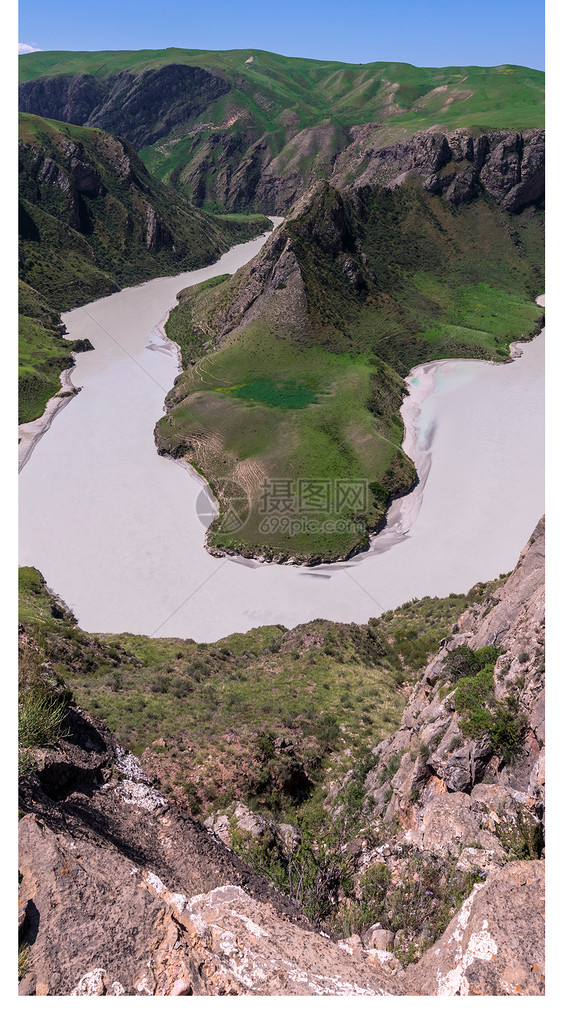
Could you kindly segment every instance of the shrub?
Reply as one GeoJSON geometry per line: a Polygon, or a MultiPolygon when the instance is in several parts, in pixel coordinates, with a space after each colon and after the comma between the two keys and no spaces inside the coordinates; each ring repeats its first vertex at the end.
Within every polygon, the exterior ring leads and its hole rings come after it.
{"type": "Polygon", "coordinates": [[[423,742],[420,746],[418,755],[420,760],[424,763],[429,759],[430,753],[430,749],[427,743],[423,742]]]}
{"type": "Polygon", "coordinates": [[[514,823],[503,823],[497,826],[496,834],[511,860],[531,860],[540,859],[544,845],[544,838],[542,826],[520,805],[514,823]]]}
{"type": "Polygon", "coordinates": [[[23,748],[38,747],[45,747],[53,745],[61,738],[61,728],[67,705],[67,695],[62,695],[47,684],[37,682],[23,690],[20,695],[18,719],[19,746],[23,748]]]}
{"type": "Polygon", "coordinates": [[[488,666],[494,667],[496,661],[500,654],[500,650],[491,646],[485,646],[474,651],[466,645],[461,645],[450,653],[447,660],[447,669],[451,682],[456,682],[462,678],[477,674],[481,670],[488,666]]]}
{"type": "Polygon", "coordinates": [[[262,733],[258,738],[256,742],[256,752],[260,760],[264,761],[272,759],[275,755],[274,741],[270,734],[262,733]]]}
{"type": "Polygon", "coordinates": [[[383,783],[392,779],[399,769],[402,756],[402,752],[397,752],[392,754],[380,775],[379,784],[385,784],[383,783]]]}
{"type": "Polygon", "coordinates": [[[152,683],[152,692],[164,694],[168,693],[170,688],[170,680],[169,676],[159,672],[152,683]]]}
{"type": "Polygon", "coordinates": [[[477,738],[489,733],[493,751],[507,762],[511,761],[520,750],[525,721],[519,716],[517,700],[511,695],[504,701],[496,701],[493,694],[494,687],[493,662],[489,661],[487,665],[474,675],[461,678],[454,693],[455,708],[459,715],[459,727],[466,736],[477,738]]]}
{"type": "Polygon", "coordinates": [[[393,882],[390,871],[386,865],[380,862],[373,864],[360,879],[361,899],[357,923],[359,931],[375,922],[380,922],[383,927],[396,933],[400,931],[401,941],[394,944],[399,961],[406,965],[416,958],[441,935],[454,913],[470,893],[475,883],[486,878],[480,870],[462,874],[456,868],[454,858],[440,864],[427,854],[408,858],[405,865],[401,870],[398,882],[393,882]]]}
{"type": "Polygon", "coordinates": [[[495,753],[501,755],[506,762],[510,761],[520,752],[522,744],[522,736],[524,729],[524,722],[518,712],[518,707],[515,698],[511,696],[504,702],[499,702],[496,707],[493,722],[490,731],[491,744],[495,753]]]}
{"type": "Polygon", "coordinates": [[[491,724],[491,714],[486,705],[491,699],[494,687],[493,666],[489,665],[476,674],[464,677],[459,680],[454,696],[455,709],[460,714],[459,727],[464,734],[471,737],[479,737],[487,732],[491,724]]]}
{"type": "Polygon", "coordinates": [[[320,922],[334,915],[339,896],[349,896],[352,890],[351,861],[343,846],[349,835],[346,821],[337,821],[326,831],[302,829],[300,842],[296,843],[288,856],[274,835],[267,832],[257,840],[239,829],[234,821],[231,827],[231,846],[234,852],[241,856],[258,872],[271,881],[301,906],[305,914],[314,922],[320,922]]]}
{"type": "Polygon", "coordinates": [[[191,779],[187,779],[183,782],[182,787],[187,797],[190,811],[193,817],[197,817],[202,811],[202,802],[195,784],[191,779]]]}
{"type": "Polygon", "coordinates": [[[335,716],[331,714],[324,714],[321,717],[317,727],[317,737],[321,745],[327,750],[333,750],[335,747],[340,735],[340,731],[338,722],[335,716]]]}
{"type": "Polygon", "coordinates": [[[18,982],[22,979],[28,971],[30,963],[30,948],[28,944],[24,943],[19,946],[18,953],[18,982]]]}

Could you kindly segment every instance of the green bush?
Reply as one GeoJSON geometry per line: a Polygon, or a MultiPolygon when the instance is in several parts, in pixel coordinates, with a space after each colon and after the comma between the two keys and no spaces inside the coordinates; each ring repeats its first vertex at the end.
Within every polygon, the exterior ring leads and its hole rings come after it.
{"type": "Polygon", "coordinates": [[[507,822],[498,824],[496,832],[501,844],[508,854],[509,860],[533,860],[540,859],[544,845],[544,838],[542,826],[534,818],[531,814],[527,812],[520,805],[514,823],[507,822]]]}
{"type": "Polygon", "coordinates": [[[354,912],[354,932],[362,932],[376,921],[393,932],[402,931],[403,941],[396,948],[397,957],[405,966],[415,959],[441,935],[454,913],[470,893],[475,883],[485,879],[485,874],[479,870],[462,873],[456,869],[456,861],[452,858],[443,863],[437,863],[434,857],[427,854],[409,857],[397,883],[393,883],[390,869],[382,862],[375,862],[360,878],[361,899],[354,912]]]}
{"type": "Polygon", "coordinates": [[[233,851],[245,859],[256,871],[264,876],[301,906],[305,914],[315,923],[334,920],[340,896],[351,896],[353,885],[351,874],[351,860],[343,846],[350,836],[349,828],[344,820],[336,822],[326,831],[302,829],[300,841],[294,845],[289,854],[272,833],[268,832],[257,839],[239,829],[234,821],[231,827],[231,846],[233,851]]]}
{"type": "Polygon", "coordinates": [[[511,761],[520,751],[522,743],[522,736],[524,728],[524,723],[518,712],[517,700],[511,695],[506,701],[497,703],[492,725],[490,729],[490,736],[493,750],[507,762],[511,761]]]}
{"type": "Polygon", "coordinates": [[[460,678],[454,694],[455,708],[459,715],[459,727],[464,734],[472,738],[478,738],[488,733],[494,753],[507,762],[511,761],[521,749],[524,721],[519,713],[518,702],[512,694],[504,701],[497,701],[494,696],[494,664],[491,660],[478,673],[460,678]]]}
{"type": "Polygon", "coordinates": [[[319,742],[326,750],[330,751],[334,749],[340,737],[340,730],[337,718],[332,714],[323,714],[318,724],[316,736],[319,742]]]}
{"type": "Polygon", "coordinates": [[[61,737],[61,729],[67,703],[66,696],[62,696],[47,685],[36,683],[23,691],[20,695],[18,721],[19,744],[20,748],[45,747],[56,744],[61,737]]]}
{"type": "Polygon", "coordinates": [[[487,706],[490,702],[493,695],[494,684],[493,665],[489,664],[475,674],[460,678],[454,696],[455,710],[460,714],[459,727],[464,734],[473,738],[484,735],[490,728],[492,721],[492,715],[487,706]]]}
{"type": "Polygon", "coordinates": [[[430,753],[430,746],[426,743],[422,743],[420,746],[418,756],[420,760],[424,763],[429,759],[430,753]]]}
{"type": "Polygon", "coordinates": [[[392,779],[399,769],[403,751],[399,751],[391,755],[386,765],[383,769],[379,778],[379,784],[381,785],[392,779]]]}
{"type": "Polygon", "coordinates": [[[19,945],[18,954],[18,983],[23,978],[29,969],[30,963],[30,948],[28,944],[24,943],[19,945]]]}
{"type": "Polygon", "coordinates": [[[451,682],[456,682],[462,678],[476,674],[488,665],[492,665],[492,670],[501,651],[489,645],[473,651],[466,645],[461,645],[450,653],[447,659],[447,671],[451,682]]]}

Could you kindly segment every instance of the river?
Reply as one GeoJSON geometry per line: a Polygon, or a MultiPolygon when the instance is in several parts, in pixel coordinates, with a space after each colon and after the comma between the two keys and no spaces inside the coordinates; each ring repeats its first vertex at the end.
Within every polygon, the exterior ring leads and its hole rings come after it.
{"type": "Polygon", "coordinates": [[[49,584],[74,611],[82,628],[91,632],[128,632],[209,641],[259,625],[281,623],[288,627],[316,618],[362,622],[410,599],[467,591],[473,584],[511,570],[544,509],[544,334],[518,347],[519,356],[507,365],[458,360],[415,369],[409,379],[411,393],[402,410],[408,425],[407,446],[424,480],[410,497],[393,505],[387,529],[373,540],[371,551],[345,563],[311,568],[264,564],[210,556],[204,549],[204,530],[195,510],[202,482],[190,469],[157,454],[153,438],[154,425],[163,413],[164,398],[178,372],[177,354],[163,339],[163,324],[180,288],[221,273],[234,271],[258,252],[265,236],[229,250],[215,265],[171,278],[156,279],[96,301],[62,316],[71,338],[89,337],[95,350],[78,355],[71,381],[83,390],[57,413],[30,455],[20,475],[20,564],[37,566],[49,584]]]}

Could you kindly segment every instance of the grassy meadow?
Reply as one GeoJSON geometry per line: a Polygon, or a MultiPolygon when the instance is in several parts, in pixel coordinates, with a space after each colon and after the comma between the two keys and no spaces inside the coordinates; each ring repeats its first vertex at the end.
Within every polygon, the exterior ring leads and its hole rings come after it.
{"type": "MultiPolygon", "coordinates": [[[[313,125],[330,115],[343,124],[375,122],[384,110],[399,127],[407,127],[412,133],[434,123],[457,126],[475,125],[517,129],[544,125],[544,72],[518,66],[419,68],[409,64],[376,62],[363,65],[288,57],[258,50],[207,51],[171,48],[166,50],[94,52],[39,52],[26,55],[19,60],[20,82],[64,74],[91,74],[102,78],[125,71],[136,74],[161,68],[171,63],[202,67],[224,76],[231,83],[232,91],[218,99],[213,119],[220,124],[225,114],[225,103],[243,102],[263,128],[275,129],[283,126],[283,114],[296,108],[301,126],[313,125]]],[[[207,110],[200,120],[209,119],[207,110]]]]}
{"type": "Polygon", "coordinates": [[[383,517],[389,490],[407,489],[414,480],[414,468],[401,450],[402,422],[396,415],[394,441],[376,431],[366,404],[375,361],[366,356],[335,355],[321,348],[297,349],[290,342],[278,340],[265,328],[257,324],[249,326],[238,340],[203,359],[185,373],[171,395],[178,407],[159,424],[159,437],[173,450],[175,437],[194,448],[188,456],[216,489],[216,479],[228,477],[243,486],[249,498],[250,515],[242,530],[231,535],[219,522],[211,530],[210,543],[231,550],[242,548],[260,552],[273,542],[279,554],[337,556],[365,543],[366,528],[373,529],[383,517]],[[303,533],[288,531],[284,526],[299,526],[298,510],[283,510],[279,531],[259,530],[265,516],[261,512],[261,483],[267,478],[336,480],[342,477],[361,480],[365,477],[386,479],[386,494],[369,492],[369,501],[358,514],[348,509],[337,512],[314,510],[311,516],[320,527],[327,520],[364,522],[362,531],[303,533]]]}

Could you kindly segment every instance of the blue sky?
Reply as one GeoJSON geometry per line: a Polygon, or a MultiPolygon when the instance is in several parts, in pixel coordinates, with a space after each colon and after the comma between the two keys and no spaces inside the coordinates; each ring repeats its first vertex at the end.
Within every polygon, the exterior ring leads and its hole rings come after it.
{"type": "Polygon", "coordinates": [[[269,0],[126,0],[98,0],[93,6],[65,0],[20,0],[19,42],[45,50],[157,49],[171,47],[206,49],[257,48],[295,56],[360,63],[374,61],[401,61],[423,66],[519,64],[544,69],[544,6],[542,0],[476,0],[462,4],[455,0],[440,4],[407,0],[394,3],[384,0],[285,0],[276,3],[269,0]]]}

